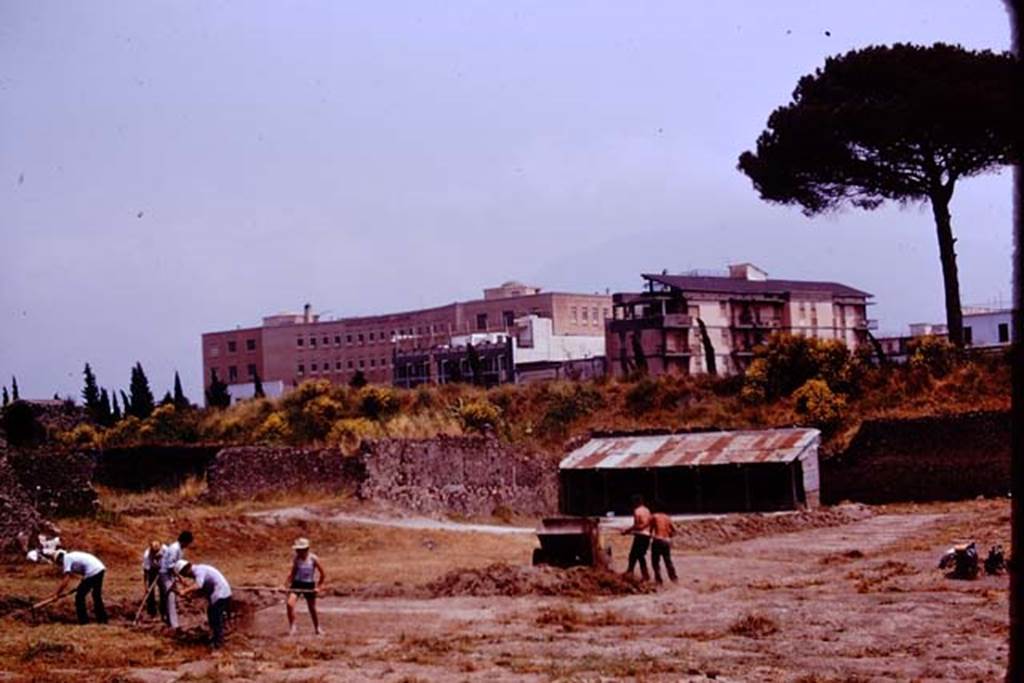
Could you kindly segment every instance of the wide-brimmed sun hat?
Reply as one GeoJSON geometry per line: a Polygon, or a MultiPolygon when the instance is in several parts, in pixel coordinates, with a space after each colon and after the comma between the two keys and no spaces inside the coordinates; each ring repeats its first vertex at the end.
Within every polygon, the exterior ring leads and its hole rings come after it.
{"type": "Polygon", "coordinates": [[[296,540],[293,545],[293,550],[308,550],[310,547],[310,542],[307,538],[301,537],[296,540]]]}

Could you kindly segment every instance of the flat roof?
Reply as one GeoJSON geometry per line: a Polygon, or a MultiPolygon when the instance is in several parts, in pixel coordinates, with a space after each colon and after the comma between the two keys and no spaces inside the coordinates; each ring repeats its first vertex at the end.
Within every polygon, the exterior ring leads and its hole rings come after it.
{"type": "Polygon", "coordinates": [[[838,297],[869,298],[873,295],[858,289],[838,283],[832,282],[769,279],[763,280],[748,280],[743,278],[702,276],[643,274],[642,277],[682,291],[701,292],[724,294],[763,295],[782,295],[789,292],[826,292],[838,297]]]}
{"type": "Polygon", "coordinates": [[[792,462],[817,447],[820,440],[820,431],[808,428],[786,428],[765,430],[704,432],[679,434],[621,436],[592,438],[585,444],[572,452],[560,462],[559,469],[614,469],[668,467],[688,467],[713,465],[792,462]]]}

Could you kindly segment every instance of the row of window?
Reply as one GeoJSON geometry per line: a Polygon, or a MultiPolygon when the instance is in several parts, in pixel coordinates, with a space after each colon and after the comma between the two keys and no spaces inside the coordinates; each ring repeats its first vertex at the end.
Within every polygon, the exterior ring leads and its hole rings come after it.
{"type": "Polygon", "coordinates": [[[332,342],[337,347],[342,345],[344,335],[344,343],[348,345],[358,344],[391,342],[395,338],[399,336],[407,336],[437,334],[444,332],[447,325],[435,324],[411,328],[395,329],[390,331],[390,337],[385,330],[356,333],[329,335],[305,337],[297,337],[296,342],[297,347],[304,347],[317,348],[318,344],[323,347],[330,346],[332,342]]]}
{"type": "MultiPolygon", "coordinates": [[[[257,346],[257,342],[255,338],[245,339],[245,350],[251,352],[256,350],[257,346]]],[[[227,353],[237,353],[238,349],[238,342],[235,340],[229,340],[226,345],[227,349],[227,353]]],[[[212,357],[220,356],[220,347],[216,345],[212,345],[209,350],[212,357]]]]}
{"type": "MultiPolygon", "coordinates": [[[[349,360],[344,362],[340,360],[333,361],[333,369],[331,361],[315,362],[308,363],[308,370],[310,374],[317,373],[322,373],[339,372],[345,369],[352,370],[356,368],[365,369],[366,367],[375,368],[385,368],[389,365],[387,358],[371,358],[369,359],[349,360]]],[[[296,371],[298,375],[304,375],[307,371],[307,363],[303,362],[297,364],[296,371]]]]}
{"type": "MultiPolygon", "coordinates": [[[[231,382],[236,382],[239,378],[239,368],[235,365],[227,366],[227,374],[226,381],[231,382]]],[[[254,364],[248,364],[246,367],[246,375],[248,380],[254,379],[257,373],[257,366],[254,364]]],[[[225,380],[220,368],[211,368],[212,372],[218,379],[225,380]]]]}
{"type": "Polygon", "coordinates": [[[578,324],[582,321],[583,326],[589,324],[593,326],[598,326],[602,320],[610,318],[610,310],[606,307],[600,307],[594,306],[589,308],[585,306],[581,307],[572,306],[570,309],[570,316],[573,324],[578,324]]]}

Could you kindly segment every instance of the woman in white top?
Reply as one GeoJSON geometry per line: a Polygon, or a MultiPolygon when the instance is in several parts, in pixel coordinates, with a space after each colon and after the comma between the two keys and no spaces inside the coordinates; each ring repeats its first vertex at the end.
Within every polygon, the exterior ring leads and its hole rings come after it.
{"type": "Polygon", "coordinates": [[[322,635],[316,605],[317,592],[324,583],[326,576],[323,568],[317,556],[311,553],[309,539],[299,537],[293,545],[295,553],[286,582],[288,593],[286,606],[289,625],[289,634],[294,635],[296,631],[295,618],[295,606],[300,594],[305,597],[316,635],[322,635]]]}
{"type": "Polygon", "coordinates": [[[55,557],[57,565],[62,568],[63,577],[54,597],[62,595],[74,575],[80,577],[80,581],[75,591],[75,601],[77,617],[80,624],[85,624],[89,621],[86,606],[86,596],[91,593],[96,621],[101,624],[107,622],[107,615],[102,596],[103,581],[105,574],[105,565],[94,555],[84,552],[59,550],[55,557]]]}

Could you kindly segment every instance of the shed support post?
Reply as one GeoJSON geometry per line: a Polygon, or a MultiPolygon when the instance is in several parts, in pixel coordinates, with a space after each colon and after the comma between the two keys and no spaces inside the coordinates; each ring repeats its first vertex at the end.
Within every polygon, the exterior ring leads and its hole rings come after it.
{"type": "Polygon", "coordinates": [[[795,465],[791,463],[789,467],[791,483],[791,501],[793,509],[799,509],[799,504],[797,492],[796,477],[796,469],[795,465]]]}
{"type": "Polygon", "coordinates": [[[752,508],[750,490],[750,472],[749,468],[741,465],[743,472],[745,499],[745,508],[747,512],[750,512],[752,508]]]}

